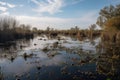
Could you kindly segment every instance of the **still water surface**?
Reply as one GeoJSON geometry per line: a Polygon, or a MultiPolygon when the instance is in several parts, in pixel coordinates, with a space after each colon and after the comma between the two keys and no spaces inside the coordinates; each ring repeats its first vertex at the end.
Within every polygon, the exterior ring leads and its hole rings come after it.
{"type": "Polygon", "coordinates": [[[119,61],[119,59],[116,59],[116,62],[115,66],[116,71],[111,72],[116,75],[117,75],[116,79],[113,75],[106,75],[111,69],[107,69],[107,73],[105,68],[103,68],[101,67],[107,63],[108,63],[105,59],[101,58],[103,59],[100,58],[101,53],[99,52],[103,51],[96,48],[100,42],[100,38],[97,38],[93,40],[85,39],[84,41],[80,41],[76,39],[70,38],[72,37],[67,37],[61,36],[61,40],[48,38],[47,36],[43,35],[44,36],[40,36],[33,38],[35,39],[27,40],[22,40],[16,41],[16,44],[9,47],[1,47],[0,50],[0,80],[115,80],[120,79],[118,76],[120,71],[119,61]],[[106,72],[104,75],[104,71],[106,72]]]}

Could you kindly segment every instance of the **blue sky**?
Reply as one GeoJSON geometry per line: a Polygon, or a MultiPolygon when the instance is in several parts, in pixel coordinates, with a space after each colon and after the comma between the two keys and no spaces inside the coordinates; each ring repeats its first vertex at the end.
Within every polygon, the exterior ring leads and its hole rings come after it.
{"type": "Polygon", "coordinates": [[[105,6],[109,6],[111,4],[113,5],[120,4],[120,0],[0,0],[0,14],[1,16],[6,15],[15,17],[19,22],[20,23],[29,24],[34,27],[36,27],[40,29],[46,29],[47,26],[57,29],[68,29],[72,27],[77,26],[82,29],[88,28],[90,25],[96,23],[96,20],[99,15],[99,11],[105,6]]]}

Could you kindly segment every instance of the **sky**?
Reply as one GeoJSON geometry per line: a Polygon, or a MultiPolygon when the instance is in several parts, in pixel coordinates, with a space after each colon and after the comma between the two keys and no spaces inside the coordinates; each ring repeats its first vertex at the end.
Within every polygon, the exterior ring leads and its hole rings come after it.
{"type": "Polygon", "coordinates": [[[99,16],[99,12],[103,7],[111,5],[115,5],[120,4],[120,0],[0,0],[0,16],[11,16],[15,18],[21,24],[28,24],[32,26],[33,27],[37,27],[39,29],[47,29],[45,28],[49,27],[57,29],[68,29],[72,27],[78,26],[80,29],[84,29],[89,28],[89,27],[91,24],[95,24],[98,16],[99,16]]]}

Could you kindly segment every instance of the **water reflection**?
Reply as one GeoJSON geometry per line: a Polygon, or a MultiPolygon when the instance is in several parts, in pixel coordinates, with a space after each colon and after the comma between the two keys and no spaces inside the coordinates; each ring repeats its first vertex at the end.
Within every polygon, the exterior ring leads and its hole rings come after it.
{"type": "MultiPolygon", "coordinates": [[[[105,53],[110,53],[111,47],[110,49],[106,49],[109,47],[104,48],[98,47],[100,49],[97,51],[101,51],[101,49],[105,49],[101,52],[105,54],[97,54],[96,47],[98,44],[100,40],[100,38],[92,39],[93,40],[86,39],[83,41],[79,41],[76,37],[75,39],[68,36],[67,37],[63,36],[61,36],[53,38],[54,37],[51,38],[44,35],[41,36],[37,37],[36,37],[32,40],[24,40],[16,41],[16,45],[14,47],[12,46],[9,47],[9,49],[6,49],[0,48],[1,52],[0,57],[0,69],[2,73],[2,77],[1,80],[16,80],[14,79],[21,80],[35,80],[39,79],[50,80],[70,80],[70,79],[74,80],[78,80],[82,79],[86,80],[104,80],[108,77],[107,76],[103,74],[104,75],[97,74],[99,73],[103,73],[107,74],[108,72],[113,71],[110,73],[118,73],[119,69],[117,68],[120,67],[120,66],[117,66],[118,62],[115,62],[119,60],[117,57],[117,55],[109,57],[108,56],[106,57],[107,54],[105,53]],[[100,79],[96,76],[104,76],[104,78],[102,79],[101,77],[100,79]],[[110,69],[106,68],[111,65],[110,69]],[[97,60],[97,64],[96,66],[96,62],[97,60]],[[97,67],[97,71],[96,73],[96,69],[97,67]],[[104,68],[101,67],[105,66],[104,67],[104,68]],[[105,52],[108,51],[110,52],[105,52]]],[[[118,49],[120,49],[120,47],[116,47],[118,48],[112,49],[113,52],[118,49]]],[[[118,54],[118,52],[115,52],[115,54],[118,54]]]]}
{"type": "Polygon", "coordinates": [[[102,42],[101,45],[103,46],[99,48],[103,50],[100,50],[101,52],[100,56],[98,57],[97,66],[97,71],[101,74],[102,74],[106,75],[111,76],[112,79],[115,80],[119,80],[120,78],[119,76],[120,72],[120,61],[119,63],[120,59],[120,45],[117,43],[106,42],[102,42]]]}
{"type": "Polygon", "coordinates": [[[20,39],[20,40],[9,42],[3,44],[1,43],[3,45],[0,45],[0,52],[10,52],[11,53],[26,47],[30,46],[30,42],[32,42],[32,39],[20,39]]]}

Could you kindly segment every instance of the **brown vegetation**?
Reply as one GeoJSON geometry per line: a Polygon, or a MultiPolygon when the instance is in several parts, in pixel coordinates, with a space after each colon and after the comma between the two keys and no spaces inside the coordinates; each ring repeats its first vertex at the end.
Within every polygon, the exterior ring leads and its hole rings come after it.
{"type": "Polygon", "coordinates": [[[102,40],[105,41],[111,41],[115,43],[115,41],[116,43],[119,38],[120,40],[119,30],[120,32],[120,15],[119,8],[120,10],[120,5],[113,6],[111,5],[108,7],[104,7],[102,10],[101,8],[100,15],[98,18],[97,23],[103,30],[102,35],[102,40]]]}
{"type": "Polygon", "coordinates": [[[0,43],[4,43],[8,41],[13,41],[17,39],[26,38],[32,38],[33,36],[33,34],[31,30],[30,31],[30,26],[28,25],[23,25],[25,24],[19,25],[18,23],[14,18],[10,17],[0,17],[0,43]]]}

